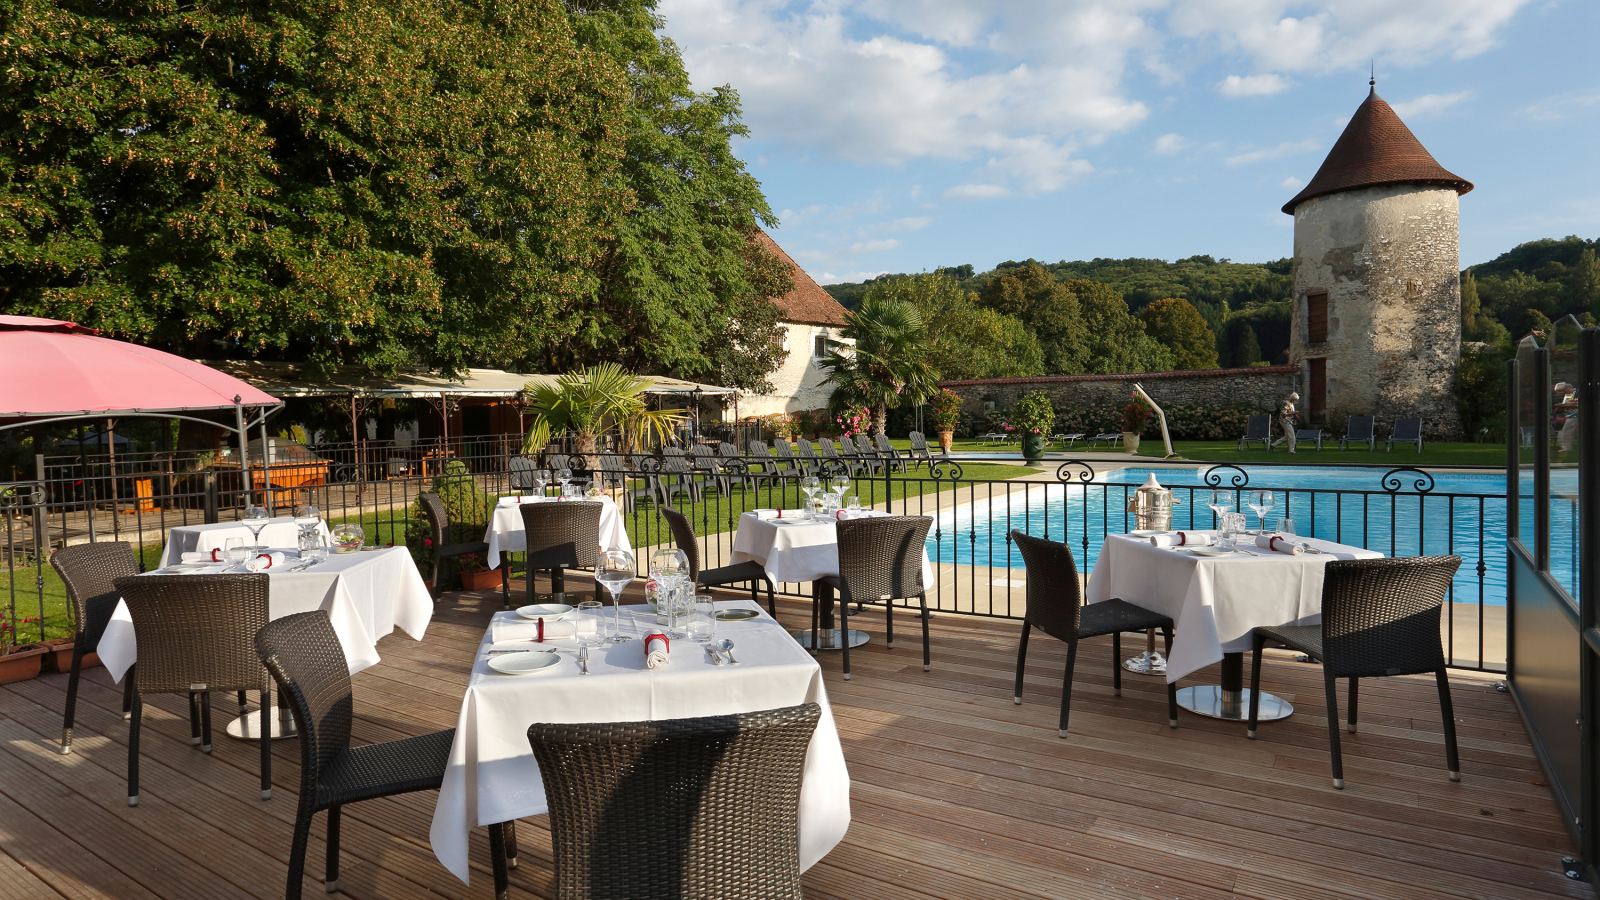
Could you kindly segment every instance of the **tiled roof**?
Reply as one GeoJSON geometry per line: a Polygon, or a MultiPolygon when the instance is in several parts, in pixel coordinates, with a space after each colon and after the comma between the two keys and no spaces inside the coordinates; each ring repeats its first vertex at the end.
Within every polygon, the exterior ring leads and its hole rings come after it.
{"type": "Polygon", "coordinates": [[[841,326],[846,324],[846,310],[794,262],[792,258],[763,231],[758,231],[759,237],[766,249],[774,253],[789,266],[794,287],[790,292],[774,300],[781,310],[783,321],[803,324],[841,326]]]}
{"type": "Polygon", "coordinates": [[[1453,188],[1460,194],[1471,191],[1474,185],[1440,166],[1388,104],[1373,89],[1348,124],[1311,182],[1281,209],[1291,216],[1299,204],[1314,197],[1357,188],[1396,183],[1421,183],[1453,188]]]}

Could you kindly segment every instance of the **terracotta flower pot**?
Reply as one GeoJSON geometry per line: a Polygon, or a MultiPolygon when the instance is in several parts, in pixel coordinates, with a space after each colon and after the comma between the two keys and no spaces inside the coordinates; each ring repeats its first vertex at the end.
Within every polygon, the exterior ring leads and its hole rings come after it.
{"type": "Polygon", "coordinates": [[[47,647],[40,645],[24,645],[8,653],[0,656],[0,684],[7,684],[32,679],[39,675],[44,655],[51,651],[47,647]]]}
{"type": "MultiPolygon", "coordinates": [[[[48,649],[43,658],[43,666],[45,671],[57,673],[70,673],[74,644],[71,639],[56,639],[46,642],[48,649]]],[[[98,653],[89,653],[84,656],[80,667],[86,669],[100,664],[98,653]]]]}
{"type": "Polygon", "coordinates": [[[472,572],[461,572],[460,576],[464,589],[474,591],[498,590],[501,585],[501,575],[499,571],[486,569],[472,572]]]}
{"type": "Polygon", "coordinates": [[[938,437],[939,443],[944,453],[948,455],[951,451],[953,438],[953,429],[942,429],[938,431],[938,437]]]}

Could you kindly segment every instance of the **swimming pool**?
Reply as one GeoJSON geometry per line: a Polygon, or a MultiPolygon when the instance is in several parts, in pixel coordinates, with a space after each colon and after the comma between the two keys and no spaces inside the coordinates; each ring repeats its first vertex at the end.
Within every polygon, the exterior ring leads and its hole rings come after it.
{"type": "MultiPolygon", "coordinates": [[[[1395,492],[1385,491],[1386,469],[1312,466],[1274,467],[1243,466],[1215,469],[1229,487],[1241,472],[1248,480],[1239,493],[1257,489],[1273,490],[1278,505],[1268,514],[1269,526],[1281,515],[1294,520],[1295,532],[1377,550],[1389,556],[1455,553],[1463,558],[1452,600],[1503,607],[1506,601],[1506,511],[1504,475],[1491,473],[1401,472],[1388,479],[1395,492]]],[[[1012,529],[1069,543],[1085,572],[1091,571],[1106,534],[1121,534],[1136,527],[1132,515],[1124,512],[1130,494],[1154,472],[1162,485],[1173,489],[1179,502],[1174,527],[1211,528],[1215,519],[1206,504],[1210,488],[1202,479],[1210,467],[1186,469],[1136,467],[1098,474],[1091,483],[994,484],[992,496],[975,491],[970,502],[940,514],[928,542],[929,556],[943,562],[1021,570],[1022,560],[1005,536],[1012,529]]],[[[1552,506],[1552,574],[1576,592],[1576,505],[1568,511],[1552,506]]],[[[1257,525],[1256,515],[1240,502],[1252,529],[1257,525]]]]}

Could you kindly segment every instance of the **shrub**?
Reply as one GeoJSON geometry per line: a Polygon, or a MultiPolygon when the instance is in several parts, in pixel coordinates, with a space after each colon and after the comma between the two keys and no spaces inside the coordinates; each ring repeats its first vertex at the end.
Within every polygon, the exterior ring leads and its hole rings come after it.
{"type": "MultiPolygon", "coordinates": [[[[1164,406],[1170,434],[1173,440],[1198,440],[1211,441],[1236,439],[1244,433],[1248,416],[1260,412],[1247,404],[1238,403],[1221,406],[1196,403],[1164,406]]],[[[1063,433],[1097,434],[1123,430],[1124,407],[1112,401],[1072,407],[1056,416],[1056,429],[1063,433]]],[[[1156,438],[1160,436],[1159,419],[1150,414],[1139,431],[1141,437],[1156,438]]]]}
{"type": "Polygon", "coordinates": [[[942,389],[940,393],[934,397],[929,405],[931,409],[931,420],[937,430],[953,428],[961,420],[962,404],[962,399],[960,395],[948,389],[942,389]]]}
{"type": "MultiPolygon", "coordinates": [[[[462,460],[450,460],[441,474],[434,479],[431,489],[441,497],[451,524],[445,536],[446,542],[453,543],[482,540],[497,501],[481,488],[462,460]]],[[[424,578],[431,578],[433,558],[432,534],[419,496],[410,506],[405,533],[406,545],[424,578]]],[[[453,582],[458,585],[457,573],[466,567],[461,558],[447,560],[439,582],[442,589],[453,582]]]]}
{"type": "Polygon", "coordinates": [[[1133,394],[1123,410],[1123,423],[1122,432],[1127,433],[1141,434],[1153,411],[1146,401],[1137,394],[1133,394]]]}
{"type": "Polygon", "coordinates": [[[1056,418],[1054,409],[1048,395],[1042,391],[1036,391],[1024,395],[1019,399],[1009,424],[1024,434],[1049,435],[1056,418]]]}

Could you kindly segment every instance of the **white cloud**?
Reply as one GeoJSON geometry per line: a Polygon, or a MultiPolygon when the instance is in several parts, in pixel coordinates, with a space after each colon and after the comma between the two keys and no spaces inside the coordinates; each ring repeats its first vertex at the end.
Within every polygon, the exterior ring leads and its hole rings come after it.
{"type": "Polygon", "coordinates": [[[902,241],[895,239],[882,239],[853,243],[844,252],[849,255],[862,255],[892,250],[902,245],[902,241]]]}
{"type": "Polygon", "coordinates": [[[1560,120],[1588,112],[1588,108],[1600,103],[1600,92],[1570,92],[1541,100],[1522,109],[1522,114],[1534,119],[1544,121],[1560,120]]]}
{"type": "Polygon", "coordinates": [[[1227,165],[1232,166],[1276,159],[1317,149],[1323,146],[1323,142],[1313,139],[1303,141],[1282,143],[1274,147],[1247,151],[1226,158],[1227,165]]]}
{"type": "Polygon", "coordinates": [[[1217,85],[1219,92],[1225,96],[1239,97],[1269,96],[1282,92],[1294,83],[1274,73],[1265,73],[1256,75],[1246,76],[1230,75],[1217,85]]]}
{"type": "Polygon", "coordinates": [[[1280,182],[1280,186],[1285,188],[1292,189],[1300,187],[1305,183],[1300,179],[1294,176],[1290,176],[1285,178],[1280,182]]]}
{"type": "Polygon", "coordinates": [[[1470,90],[1449,94],[1431,94],[1423,95],[1408,101],[1394,103],[1390,105],[1402,119],[1418,118],[1438,113],[1472,96],[1470,90]]]}
{"type": "Polygon", "coordinates": [[[836,274],[829,271],[814,273],[808,270],[808,274],[812,275],[813,279],[821,285],[847,283],[859,283],[875,278],[880,275],[887,274],[887,270],[873,270],[846,272],[836,274]]]}
{"type": "Polygon", "coordinates": [[[892,233],[920,230],[933,222],[933,217],[929,216],[909,217],[901,218],[885,224],[883,230],[892,233]]]}
{"type": "Polygon", "coordinates": [[[1191,142],[1176,133],[1171,133],[1160,136],[1154,143],[1152,152],[1164,155],[1174,154],[1190,146],[1191,142]]]}

